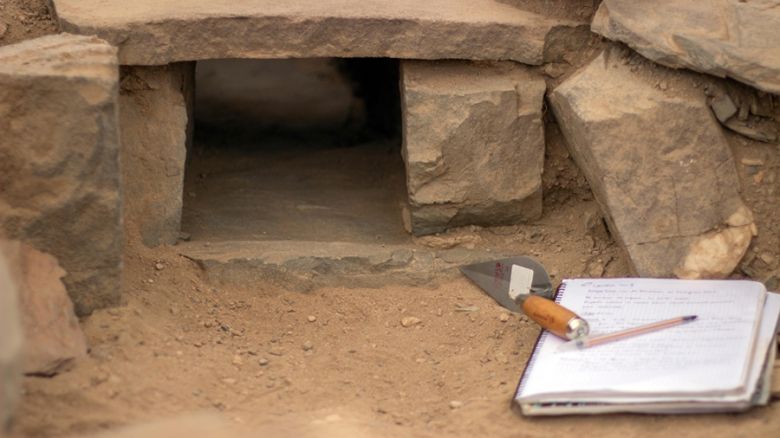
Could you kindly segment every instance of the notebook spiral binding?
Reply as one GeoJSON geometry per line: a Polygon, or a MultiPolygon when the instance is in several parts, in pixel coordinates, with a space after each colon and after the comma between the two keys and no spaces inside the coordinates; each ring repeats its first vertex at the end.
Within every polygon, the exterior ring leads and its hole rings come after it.
{"type": "MultiPolygon", "coordinates": [[[[530,358],[523,373],[519,384],[515,394],[519,395],[522,391],[526,383],[527,377],[532,369],[538,357],[539,350],[542,348],[543,342],[550,334],[547,330],[542,330],[542,332],[538,338],[531,353],[530,358]]],[[[564,280],[557,289],[554,296],[555,303],[560,304],[561,301],[566,288],[566,282],[564,280]]]]}
{"type": "Polygon", "coordinates": [[[566,288],[566,280],[562,281],[560,285],[556,291],[554,298],[554,300],[556,304],[560,304],[560,300],[561,301],[566,288]]]}

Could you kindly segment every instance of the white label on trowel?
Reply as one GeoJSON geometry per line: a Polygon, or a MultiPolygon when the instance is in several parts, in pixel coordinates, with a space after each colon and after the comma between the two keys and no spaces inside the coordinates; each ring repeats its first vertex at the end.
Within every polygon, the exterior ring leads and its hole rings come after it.
{"type": "Polygon", "coordinates": [[[509,287],[509,296],[516,301],[519,296],[529,294],[533,282],[534,270],[518,265],[512,265],[509,287]]]}

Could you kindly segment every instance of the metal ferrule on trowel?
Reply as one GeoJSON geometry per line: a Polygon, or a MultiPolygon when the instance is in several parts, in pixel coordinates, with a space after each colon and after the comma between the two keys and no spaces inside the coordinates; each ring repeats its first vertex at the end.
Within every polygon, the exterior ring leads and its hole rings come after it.
{"type": "Polygon", "coordinates": [[[576,314],[568,309],[556,303],[551,299],[538,294],[533,290],[529,290],[528,293],[523,293],[516,295],[515,301],[526,315],[545,329],[562,338],[571,340],[580,338],[586,336],[589,332],[589,326],[587,322],[576,314]]]}
{"type": "Polygon", "coordinates": [[[547,272],[541,264],[528,257],[521,256],[477,264],[461,267],[461,271],[504,307],[514,312],[522,310],[528,317],[550,332],[564,339],[577,339],[587,335],[589,331],[588,323],[578,315],[553,301],[553,288],[547,272]]]}

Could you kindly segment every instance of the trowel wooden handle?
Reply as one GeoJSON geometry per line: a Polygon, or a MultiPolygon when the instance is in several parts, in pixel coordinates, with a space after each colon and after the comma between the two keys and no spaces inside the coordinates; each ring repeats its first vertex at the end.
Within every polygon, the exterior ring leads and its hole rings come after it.
{"type": "Polygon", "coordinates": [[[570,339],[587,334],[588,328],[587,323],[575,313],[558,304],[551,300],[530,294],[522,303],[522,309],[528,317],[532,319],[545,329],[560,337],[566,339],[570,339]]]}

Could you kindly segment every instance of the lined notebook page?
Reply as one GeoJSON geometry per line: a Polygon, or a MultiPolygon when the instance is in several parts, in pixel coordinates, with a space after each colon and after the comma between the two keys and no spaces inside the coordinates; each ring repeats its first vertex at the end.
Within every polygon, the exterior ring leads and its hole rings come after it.
{"type": "Polygon", "coordinates": [[[744,392],[760,315],[766,292],[760,283],[748,281],[696,281],[649,279],[583,279],[567,280],[559,302],[588,320],[593,334],[605,333],[680,316],[694,314],[700,317],[694,322],[579,351],[560,352],[556,349],[563,341],[548,333],[544,333],[518,389],[517,401],[537,400],[551,395],[555,398],[598,395],[645,395],[649,396],[744,392]]]}

